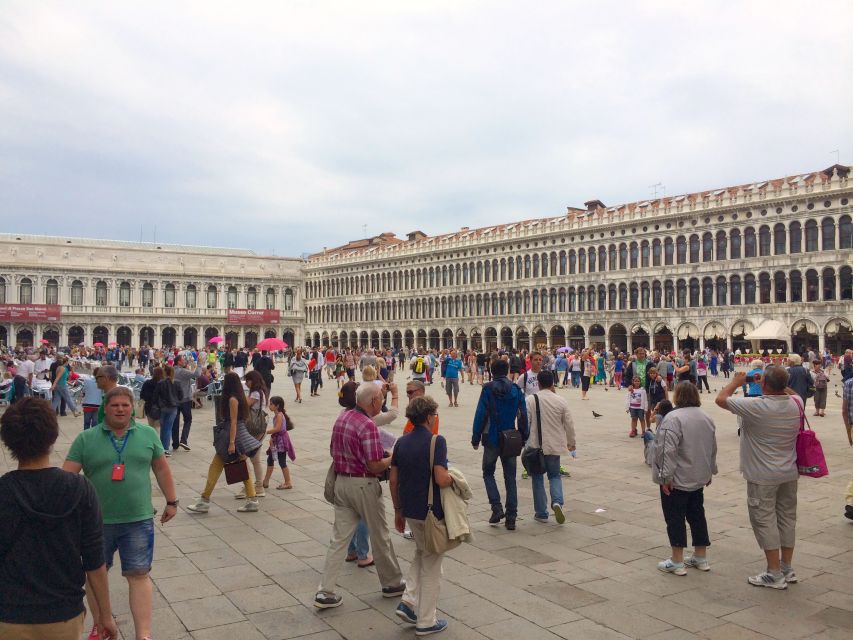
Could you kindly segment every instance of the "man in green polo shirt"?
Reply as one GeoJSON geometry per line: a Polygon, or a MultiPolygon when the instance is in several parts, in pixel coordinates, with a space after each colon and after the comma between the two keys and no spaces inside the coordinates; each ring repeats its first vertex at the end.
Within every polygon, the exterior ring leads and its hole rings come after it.
{"type": "MultiPolygon", "coordinates": [[[[135,422],[132,418],[134,398],[131,389],[118,386],[109,390],[104,399],[105,419],[101,424],[78,434],[69,451],[63,469],[76,473],[82,471],[94,486],[100,502],[103,515],[105,559],[108,568],[112,566],[114,554],[119,551],[123,575],[128,579],[130,604],[137,640],[150,637],[153,590],[149,575],[153,560],[154,534],[153,518],[155,511],[152,503],[150,474],[152,470],[167,504],[160,521],[165,524],[175,516],[178,504],[172,475],[158,434],[153,428],[135,422]]],[[[89,603],[94,619],[98,619],[97,605],[89,598],[89,603]]]]}

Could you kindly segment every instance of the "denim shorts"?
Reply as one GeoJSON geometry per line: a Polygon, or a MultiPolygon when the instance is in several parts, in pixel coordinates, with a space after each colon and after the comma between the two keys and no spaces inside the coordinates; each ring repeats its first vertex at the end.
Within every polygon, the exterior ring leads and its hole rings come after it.
{"type": "Polygon", "coordinates": [[[121,563],[122,575],[144,575],[150,572],[153,561],[154,543],[154,530],[153,519],[149,519],[132,523],[110,524],[105,524],[103,528],[104,534],[104,542],[105,560],[108,569],[112,567],[115,552],[118,551],[121,563]]]}
{"type": "Polygon", "coordinates": [[[645,417],[646,413],[643,409],[637,409],[631,408],[630,411],[630,416],[633,418],[641,419],[645,417]]]}

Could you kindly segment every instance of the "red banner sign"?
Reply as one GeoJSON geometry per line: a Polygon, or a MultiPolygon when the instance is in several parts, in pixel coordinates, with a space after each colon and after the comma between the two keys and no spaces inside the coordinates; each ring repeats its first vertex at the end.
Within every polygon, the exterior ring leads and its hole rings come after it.
{"type": "Polygon", "coordinates": [[[280,310],[250,309],[228,309],[227,316],[227,323],[238,325],[278,325],[280,322],[280,310]]]}
{"type": "Polygon", "coordinates": [[[0,321],[9,322],[55,322],[60,320],[61,316],[61,305],[24,304],[2,304],[0,307],[0,321]]]}

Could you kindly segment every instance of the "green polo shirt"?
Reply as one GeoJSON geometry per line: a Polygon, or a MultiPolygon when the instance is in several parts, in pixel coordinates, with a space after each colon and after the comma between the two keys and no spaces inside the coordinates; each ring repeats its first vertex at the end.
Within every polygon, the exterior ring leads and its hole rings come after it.
{"type": "Polygon", "coordinates": [[[126,438],[127,442],[121,455],[121,461],[125,464],[124,479],[120,481],[112,480],[113,465],[119,462],[119,456],[110,438],[111,432],[105,423],[81,432],[72,444],[66,459],[81,464],[84,475],[93,483],[100,501],[104,524],[122,524],[146,520],[154,517],[154,509],[151,498],[151,462],[165,454],[158,434],[153,428],[132,421],[124,437],[116,440],[115,444],[120,450],[126,438]]]}

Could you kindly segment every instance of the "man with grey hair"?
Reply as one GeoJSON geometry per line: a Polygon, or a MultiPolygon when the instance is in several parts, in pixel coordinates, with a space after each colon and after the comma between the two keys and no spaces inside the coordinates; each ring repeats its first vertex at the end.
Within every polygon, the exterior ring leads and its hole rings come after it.
{"type": "MultiPolygon", "coordinates": [[[[95,376],[96,382],[98,387],[102,393],[102,400],[98,412],[97,422],[100,424],[104,422],[105,416],[105,407],[106,397],[109,391],[118,386],[118,372],[115,366],[111,365],[105,365],[99,367],[95,376]]],[[[135,418],[135,409],[132,416],[135,418]]]]}
{"type": "Polygon", "coordinates": [[[188,368],[191,359],[184,354],[180,354],[175,361],[174,375],[175,384],[180,388],[182,400],[177,405],[178,412],[172,428],[172,449],[177,450],[179,446],[186,451],[191,451],[188,440],[192,422],[192,408],[193,398],[192,384],[198,380],[203,368],[193,361],[193,369],[188,368]],[[183,429],[180,428],[180,420],[183,416],[183,429]]]}
{"type": "Polygon", "coordinates": [[[330,449],[336,475],[334,490],[334,523],[322,579],[314,600],[316,608],[332,608],[342,605],[342,597],[336,594],[337,577],[346,555],[347,547],[361,518],[367,524],[374,560],[384,597],[399,597],[406,589],[390,537],[378,475],[384,473],[390,466],[391,456],[383,450],[378,429],[372,418],[379,414],[383,400],[383,388],[373,384],[361,384],[356,391],[356,408],[340,414],[333,427],[330,449]]]}
{"type": "Polygon", "coordinates": [[[791,565],[795,542],[797,492],[799,472],[796,460],[796,440],[804,414],[803,403],[793,390],[788,387],[789,373],[781,366],[767,366],[761,379],[761,397],[733,398],[734,391],[746,382],[747,373],[736,372],[727,386],[720,391],[715,400],[717,405],[737,415],[740,429],[740,469],[747,482],[747,501],[749,517],[755,537],[766,556],[767,571],[748,578],[749,583],[755,586],[786,590],[788,584],[797,582],[797,577],[791,565]]]}

